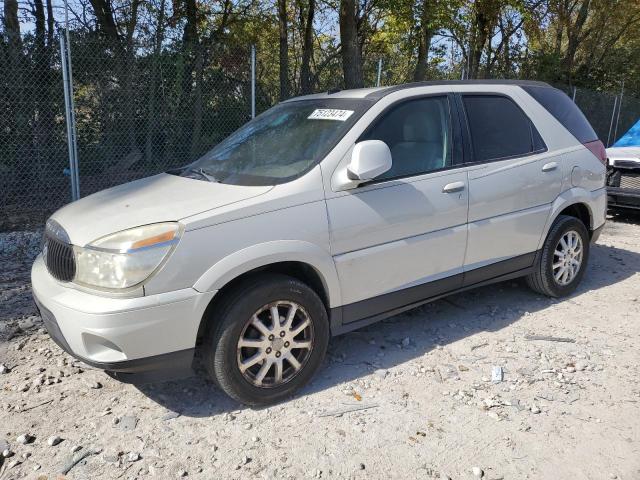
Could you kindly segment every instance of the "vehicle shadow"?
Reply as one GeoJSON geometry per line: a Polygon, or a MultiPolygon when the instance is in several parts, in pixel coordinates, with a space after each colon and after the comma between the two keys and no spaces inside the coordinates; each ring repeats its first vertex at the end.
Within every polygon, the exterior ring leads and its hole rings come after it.
{"type": "MultiPolygon", "coordinates": [[[[388,369],[406,362],[415,361],[433,349],[451,344],[461,339],[480,333],[488,333],[480,338],[479,343],[488,343],[483,348],[488,349],[500,335],[492,335],[526,315],[542,310],[558,302],[571,301],[579,309],[581,295],[619,283],[640,271],[640,253],[605,245],[599,244],[592,247],[588,270],[578,290],[568,299],[551,299],[533,293],[522,280],[504,282],[450,296],[331,340],[326,361],[310,384],[297,393],[298,397],[357,380],[379,369],[388,369]]],[[[168,409],[184,416],[197,417],[214,416],[246,407],[230,399],[201,373],[194,377],[180,381],[136,386],[144,395],[168,409]]]]}
{"type": "MultiPolygon", "coordinates": [[[[608,218],[616,222],[635,225],[640,225],[640,210],[628,209],[613,208],[608,210],[608,218]]],[[[608,226],[612,226],[610,221],[608,226]]]]}

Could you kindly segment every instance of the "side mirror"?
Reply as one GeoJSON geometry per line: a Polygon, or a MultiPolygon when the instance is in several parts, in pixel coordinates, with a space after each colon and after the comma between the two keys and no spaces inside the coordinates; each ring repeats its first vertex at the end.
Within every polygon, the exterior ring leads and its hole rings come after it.
{"type": "Polygon", "coordinates": [[[377,140],[366,140],[356,144],[353,149],[350,163],[347,169],[347,176],[349,180],[361,182],[371,180],[388,171],[392,165],[392,156],[389,148],[383,141],[377,140]]]}

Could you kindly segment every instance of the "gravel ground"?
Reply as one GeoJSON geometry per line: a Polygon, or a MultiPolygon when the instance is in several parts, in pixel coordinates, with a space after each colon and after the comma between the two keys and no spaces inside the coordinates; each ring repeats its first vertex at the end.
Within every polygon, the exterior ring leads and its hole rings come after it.
{"type": "Polygon", "coordinates": [[[0,451],[9,456],[0,459],[0,479],[32,478],[36,479],[237,478],[296,478],[607,479],[640,479],[640,216],[621,216],[610,220],[592,254],[588,273],[576,294],[560,302],[535,295],[520,282],[503,283],[450,297],[331,341],[329,357],[313,383],[290,401],[266,409],[248,409],[230,400],[203,378],[143,386],[124,385],[76,361],[59,350],[44,331],[29,299],[28,264],[37,248],[39,234],[19,233],[0,238],[0,363],[11,371],[0,374],[0,451]],[[493,367],[501,367],[503,380],[492,382],[493,367]]]}

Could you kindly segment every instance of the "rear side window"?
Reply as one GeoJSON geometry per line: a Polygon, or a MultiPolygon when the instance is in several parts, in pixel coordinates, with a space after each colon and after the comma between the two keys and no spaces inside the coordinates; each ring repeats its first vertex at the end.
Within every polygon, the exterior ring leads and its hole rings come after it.
{"type": "Polygon", "coordinates": [[[550,113],[581,143],[586,143],[598,140],[598,136],[593,129],[584,115],[571,99],[563,92],[557,89],[549,87],[523,86],[522,88],[541,104],[550,113]]]}
{"type": "Polygon", "coordinates": [[[475,161],[483,162],[505,158],[527,155],[533,152],[545,149],[544,143],[529,119],[519,107],[509,98],[502,96],[480,95],[464,95],[463,99],[468,121],[475,161]]]}

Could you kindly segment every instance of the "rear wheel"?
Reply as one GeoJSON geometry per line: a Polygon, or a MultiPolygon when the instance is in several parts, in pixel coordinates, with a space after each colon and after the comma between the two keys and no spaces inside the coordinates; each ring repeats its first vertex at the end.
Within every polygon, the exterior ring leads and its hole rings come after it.
{"type": "Polygon", "coordinates": [[[215,320],[217,324],[207,335],[205,361],[209,374],[227,394],[241,402],[250,405],[263,405],[273,403],[289,396],[308,381],[319,367],[325,355],[329,337],[328,317],[323,303],[316,293],[305,284],[293,278],[282,275],[265,275],[248,280],[241,284],[222,301],[215,320]]]}
{"type": "Polygon", "coordinates": [[[567,295],[574,291],[584,275],[589,254],[589,235],[586,227],[578,218],[561,215],[556,220],[550,230],[534,267],[534,272],[527,277],[527,283],[534,290],[542,294],[552,297],[559,297],[567,295]]]}

